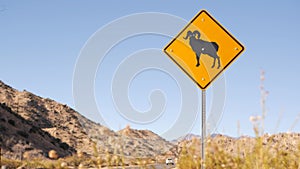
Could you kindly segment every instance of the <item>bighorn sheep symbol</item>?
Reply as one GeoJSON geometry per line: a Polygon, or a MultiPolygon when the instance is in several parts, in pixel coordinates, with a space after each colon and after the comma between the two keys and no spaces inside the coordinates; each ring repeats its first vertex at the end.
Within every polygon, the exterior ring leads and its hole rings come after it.
{"type": "Polygon", "coordinates": [[[217,69],[221,68],[220,67],[220,58],[217,53],[218,51],[219,46],[218,45],[216,42],[208,42],[200,39],[200,35],[201,35],[199,31],[195,30],[194,32],[188,31],[186,37],[183,38],[186,40],[189,38],[189,43],[193,51],[195,52],[197,61],[196,67],[200,66],[200,58],[201,54],[206,54],[213,58],[215,59],[211,68],[214,68],[215,66],[216,58],[218,61],[218,65],[217,69]]]}

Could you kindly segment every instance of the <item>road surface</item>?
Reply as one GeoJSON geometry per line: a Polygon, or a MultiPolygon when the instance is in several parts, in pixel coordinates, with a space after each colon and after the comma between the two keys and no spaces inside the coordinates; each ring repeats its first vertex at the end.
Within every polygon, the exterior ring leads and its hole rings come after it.
{"type": "MultiPolygon", "coordinates": [[[[148,166],[144,168],[140,166],[128,166],[124,168],[128,169],[173,169],[177,166],[176,165],[172,165],[160,164],[152,164],[150,165],[146,165],[148,166]]],[[[110,169],[122,169],[122,167],[110,167],[110,169]]],[[[106,169],[107,168],[108,169],[107,167],[105,168],[104,169],[106,169]]]]}

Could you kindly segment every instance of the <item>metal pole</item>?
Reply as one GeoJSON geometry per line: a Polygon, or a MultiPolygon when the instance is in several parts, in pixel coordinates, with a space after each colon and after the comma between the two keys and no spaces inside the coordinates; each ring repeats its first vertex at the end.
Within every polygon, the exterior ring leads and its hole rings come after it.
{"type": "Polygon", "coordinates": [[[204,165],[205,157],[205,147],[206,131],[206,91],[204,90],[202,90],[202,122],[201,139],[201,156],[202,158],[201,169],[205,169],[204,165]]]}

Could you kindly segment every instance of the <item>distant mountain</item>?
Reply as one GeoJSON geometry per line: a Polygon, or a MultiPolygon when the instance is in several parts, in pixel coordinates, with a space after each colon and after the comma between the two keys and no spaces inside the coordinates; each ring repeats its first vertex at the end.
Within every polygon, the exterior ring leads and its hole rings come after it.
{"type": "Polygon", "coordinates": [[[180,142],[186,140],[192,140],[192,138],[199,138],[202,136],[190,133],[188,134],[187,134],[178,138],[171,141],[172,143],[177,144],[175,143],[180,142]]]}
{"type": "Polygon", "coordinates": [[[0,81],[0,109],[1,113],[0,118],[0,145],[3,151],[4,156],[11,158],[17,158],[17,153],[22,154],[30,152],[32,156],[45,156],[50,149],[56,150],[60,157],[62,157],[73,154],[79,151],[89,154],[93,154],[96,146],[100,154],[111,153],[124,153],[125,155],[137,157],[152,157],[168,151],[172,144],[150,131],[142,130],[125,129],[118,132],[115,132],[86,118],[68,106],[47,98],[43,98],[33,94],[25,90],[21,92],[14,89],[0,81]]]}
{"type": "MultiPolygon", "coordinates": [[[[193,138],[200,139],[201,139],[201,136],[199,135],[194,134],[190,133],[188,134],[187,134],[184,136],[182,136],[176,139],[171,141],[174,145],[175,144],[179,142],[185,141],[189,141],[193,139],[193,138]]],[[[221,134],[214,133],[209,136],[212,138],[214,138],[221,135],[224,136],[221,134]]],[[[227,137],[229,137],[228,135],[227,137]]]]}

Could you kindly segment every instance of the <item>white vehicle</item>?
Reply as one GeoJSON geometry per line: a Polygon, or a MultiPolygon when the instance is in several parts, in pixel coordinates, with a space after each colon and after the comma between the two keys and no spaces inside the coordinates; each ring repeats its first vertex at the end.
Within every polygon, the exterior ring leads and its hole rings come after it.
{"type": "Polygon", "coordinates": [[[167,158],[166,161],[166,165],[170,165],[168,164],[173,165],[174,165],[174,162],[172,158],[167,158]]]}

